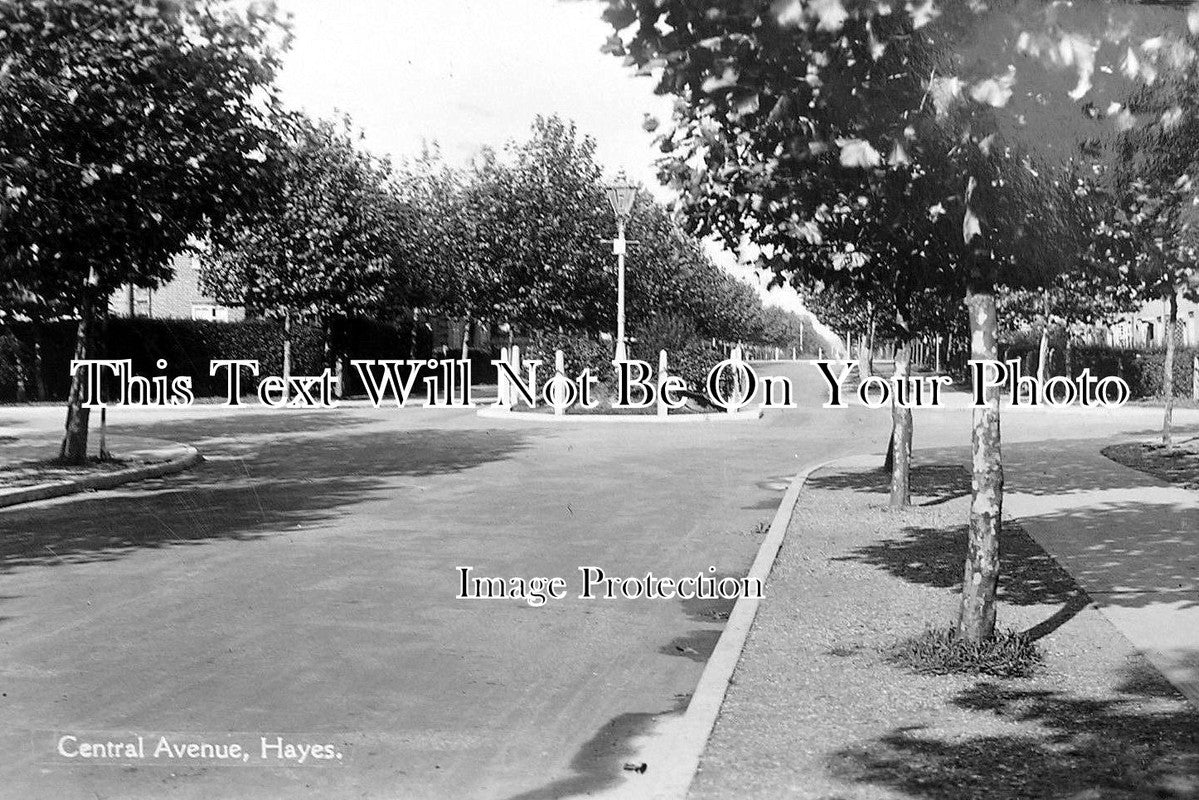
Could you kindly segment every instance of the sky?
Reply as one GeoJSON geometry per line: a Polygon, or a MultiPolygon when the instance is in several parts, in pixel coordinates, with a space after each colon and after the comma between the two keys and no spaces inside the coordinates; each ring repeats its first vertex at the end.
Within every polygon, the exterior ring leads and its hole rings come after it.
{"type": "Polygon", "coordinates": [[[651,79],[633,77],[619,59],[598,52],[611,30],[600,18],[602,3],[576,0],[283,0],[280,7],[292,13],[295,39],[279,82],[286,100],[313,113],[348,112],[365,131],[370,149],[397,159],[419,153],[423,141],[438,141],[446,158],[462,164],[486,145],[498,148],[508,140],[526,138],[535,115],[556,113],[577,123],[581,131],[597,139],[599,161],[614,174],[620,168],[657,191],[652,136],[640,127],[645,113],[668,117],[670,100],[655,96],[651,79]]]}
{"type": "MultiPolygon", "coordinates": [[[[534,116],[554,113],[576,122],[581,132],[597,140],[597,158],[610,176],[622,169],[663,201],[672,197],[656,180],[654,136],[641,127],[646,114],[669,120],[671,99],[654,95],[652,78],[636,77],[615,57],[598,52],[612,29],[599,18],[604,4],[591,0],[280,0],[279,6],[292,15],[294,41],[278,81],[286,104],[320,117],[347,112],[364,132],[368,149],[397,161],[420,153],[423,143],[437,141],[445,158],[453,163],[465,163],[485,145],[498,149],[507,141],[527,138],[534,116]]],[[[737,266],[731,254],[714,248],[713,256],[731,272],[756,283],[751,269],[737,266]]],[[[798,302],[792,291],[768,298],[768,302],[794,309],[798,302]]]]}

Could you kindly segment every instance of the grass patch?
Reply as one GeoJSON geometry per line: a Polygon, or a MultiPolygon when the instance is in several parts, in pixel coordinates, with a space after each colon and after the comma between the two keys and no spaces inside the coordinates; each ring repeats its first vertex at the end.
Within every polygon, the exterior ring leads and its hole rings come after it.
{"type": "Polygon", "coordinates": [[[1013,631],[997,632],[994,637],[982,642],[971,642],[960,637],[954,628],[931,628],[918,635],[906,638],[885,649],[884,654],[887,661],[918,673],[935,675],[956,674],[987,675],[1004,678],[1029,677],[1042,664],[1042,654],[1029,636],[1013,631]]]}

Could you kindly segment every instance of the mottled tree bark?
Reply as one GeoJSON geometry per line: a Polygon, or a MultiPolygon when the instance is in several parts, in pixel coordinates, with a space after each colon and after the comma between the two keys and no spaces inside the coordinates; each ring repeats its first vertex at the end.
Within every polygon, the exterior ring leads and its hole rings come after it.
{"type": "Polygon", "coordinates": [[[859,379],[864,380],[873,375],[872,366],[872,361],[868,347],[867,337],[864,335],[859,338],[858,345],[859,379]]]}
{"type": "Polygon", "coordinates": [[[472,326],[472,321],[469,312],[464,318],[461,345],[461,360],[469,360],[469,349],[472,326]]]}
{"type": "MultiPolygon", "coordinates": [[[[905,508],[910,506],[910,472],[913,430],[913,421],[911,408],[906,405],[902,406],[893,399],[892,406],[893,423],[891,448],[892,460],[891,469],[890,508],[905,508]]],[[[905,341],[896,352],[894,377],[897,384],[905,384],[910,374],[910,344],[905,341]]]]}
{"type": "Polygon", "coordinates": [[[1168,307],[1167,321],[1164,327],[1166,346],[1162,379],[1165,406],[1161,442],[1166,447],[1172,449],[1173,445],[1172,436],[1172,418],[1174,402],[1174,366],[1176,346],[1177,298],[1177,292],[1171,287],[1167,293],[1162,296],[1168,307]]]}
{"type": "MultiPolygon", "coordinates": [[[[975,408],[972,441],[972,499],[969,518],[969,538],[957,632],[968,641],[980,641],[993,636],[995,626],[996,599],[999,571],[999,540],[1002,516],[1003,480],[1000,427],[1000,387],[986,388],[983,408],[975,408]]],[[[993,290],[969,292],[967,299],[971,337],[972,359],[998,359],[996,306],[993,290]]]]}
{"type": "Polygon", "coordinates": [[[284,312],[284,327],[282,361],[282,376],[285,381],[291,377],[292,360],[291,357],[291,312],[289,310],[284,312]]]}
{"type": "Polygon", "coordinates": [[[43,332],[40,321],[35,320],[32,325],[32,329],[34,341],[33,346],[33,366],[36,397],[37,401],[47,401],[48,395],[45,380],[45,374],[42,353],[43,332]]]}
{"type": "Polygon", "coordinates": [[[1047,376],[1049,349],[1050,301],[1049,290],[1045,289],[1042,296],[1044,321],[1042,327],[1038,355],[1037,376],[1038,384],[1043,386],[1047,376]]]}
{"type": "MultiPolygon", "coordinates": [[[[83,406],[84,383],[83,370],[77,370],[72,377],[67,406],[67,415],[64,437],[60,448],[59,461],[65,464],[80,465],[86,463],[90,409],[83,406]]],[[[89,358],[92,332],[93,309],[89,298],[81,304],[74,355],[75,360],[89,358]]]]}

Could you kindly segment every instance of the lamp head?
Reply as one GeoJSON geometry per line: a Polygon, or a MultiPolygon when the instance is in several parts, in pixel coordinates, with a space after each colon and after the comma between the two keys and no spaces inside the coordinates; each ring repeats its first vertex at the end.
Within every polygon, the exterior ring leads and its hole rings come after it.
{"type": "Polygon", "coordinates": [[[610,204],[617,219],[622,221],[628,218],[637,192],[637,187],[630,183],[622,171],[617,177],[615,182],[606,187],[606,193],[610,204]]]}

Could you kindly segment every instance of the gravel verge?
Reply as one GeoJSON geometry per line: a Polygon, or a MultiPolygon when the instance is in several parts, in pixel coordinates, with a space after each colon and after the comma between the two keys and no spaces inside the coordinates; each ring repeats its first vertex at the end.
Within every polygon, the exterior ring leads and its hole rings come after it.
{"type": "Polygon", "coordinates": [[[954,619],[965,547],[968,475],[954,467],[917,467],[915,508],[905,512],[888,512],[879,472],[841,467],[813,475],[801,497],[754,626],[690,793],[693,798],[749,797],[994,799],[1039,798],[1199,798],[1199,715],[1095,609],[1066,573],[1015,524],[1005,528],[1004,585],[999,612],[1000,625],[1037,634],[1046,665],[1030,679],[916,675],[884,662],[880,650],[897,640],[954,619]]]}

